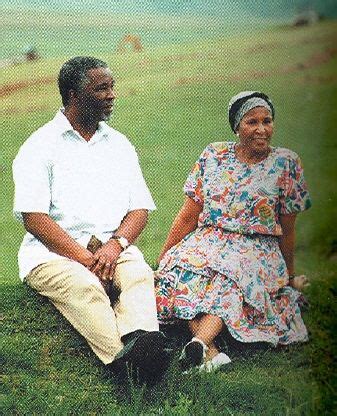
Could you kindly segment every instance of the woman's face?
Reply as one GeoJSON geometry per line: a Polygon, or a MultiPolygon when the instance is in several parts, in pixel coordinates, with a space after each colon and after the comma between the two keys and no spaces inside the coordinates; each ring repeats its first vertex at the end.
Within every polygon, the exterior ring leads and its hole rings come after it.
{"type": "Polygon", "coordinates": [[[268,110],[264,107],[257,107],[247,112],[240,122],[237,132],[238,132],[241,145],[256,153],[262,153],[268,150],[271,139],[273,132],[273,120],[271,115],[268,110]]]}

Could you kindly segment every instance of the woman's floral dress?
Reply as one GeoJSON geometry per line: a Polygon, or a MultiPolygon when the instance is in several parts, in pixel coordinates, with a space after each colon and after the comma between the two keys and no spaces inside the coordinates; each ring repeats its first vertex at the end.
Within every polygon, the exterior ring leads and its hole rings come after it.
{"type": "Polygon", "coordinates": [[[266,159],[254,165],[243,164],[235,157],[235,142],[219,142],[208,145],[196,163],[184,186],[185,194],[203,206],[196,229],[168,251],[160,263],[156,276],[156,287],[158,318],[161,323],[173,322],[178,319],[190,320],[200,313],[212,314],[222,318],[232,336],[240,342],[264,342],[286,344],[307,340],[307,331],[302,319],[297,301],[300,293],[289,286],[287,268],[279,247],[278,238],[282,233],[278,215],[301,212],[311,205],[299,157],[293,152],[284,148],[273,148],[266,159]]]}

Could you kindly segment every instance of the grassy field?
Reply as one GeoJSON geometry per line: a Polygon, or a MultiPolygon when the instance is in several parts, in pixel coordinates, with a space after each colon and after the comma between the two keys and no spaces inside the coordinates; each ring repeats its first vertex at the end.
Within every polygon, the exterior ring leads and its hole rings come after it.
{"type": "Polygon", "coordinates": [[[335,45],[337,22],[324,22],[315,26],[298,29],[281,27],[209,41],[205,40],[187,44],[152,48],[141,53],[115,54],[96,54],[108,62],[116,76],[119,97],[111,124],[129,137],[138,150],[144,173],[158,208],[152,215],[146,230],[139,240],[139,245],[153,268],[173,218],[183,200],[182,187],[188,171],[207,143],[234,138],[228,126],[226,111],[229,98],[235,93],[244,89],[264,91],[270,95],[276,107],[276,128],[274,144],[289,147],[301,155],[313,201],[312,209],[299,216],[297,227],[297,271],[308,275],[313,283],[306,293],[312,305],[304,317],[310,331],[311,342],[304,346],[234,358],[232,364],[216,374],[181,376],[174,362],[164,381],[154,389],[138,388],[132,385],[120,386],[108,378],[104,370],[86,344],[55,311],[51,305],[19,282],[16,255],[23,233],[22,226],[14,221],[11,213],[13,190],[11,175],[11,163],[19,147],[30,133],[52,117],[60,104],[55,80],[64,56],[1,70],[3,103],[1,110],[3,118],[0,161],[1,194],[0,229],[1,278],[3,387],[0,414],[22,414],[207,415],[285,415],[332,414],[337,407],[335,370],[336,338],[336,294],[337,231],[335,226],[337,199],[336,188],[337,50],[335,45]]]}
{"type": "MultiPolygon", "coordinates": [[[[106,11],[98,6],[102,3],[90,2],[74,3],[70,9],[71,1],[67,0],[60,2],[43,2],[43,7],[23,9],[21,0],[19,4],[5,0],[7,8],[0,1],[0,24],[2,28],[2,42],[0,50],[0,60],[14,56],[21,52],[29,45],[34,45],[42,56],[48,58],[53,58],[68,54],[72,56],[84,54],[111,53],[117,50],[117,46],[121,38],[128,33],[136,34],[141,37],[143,47],[147,49],[164,45],[176,45],[193,40],[208,39],[238,33],[256,26],[255,32],[260,25],[266,26],[267,22],[252,17],[248,23],[246,16],[241,11],[234,7],[230,14],[218,16],[211,16],[198,13],[176,13],[170,14],[160,13],[152,14],[145,6],[141,12],[136,2],[128,2],[130,11],[126,12],[118,11],[111,1],[106,11]],[[61,7],[68,1],[68,7],[61,7]],[[61,10],[56,10],[59,3],[61,10]]],[[[151,0],[155,2],[160,3],[160,0],[151,0]]],[[[144,7],[147,1],[143,1],[144,7]]],[[[26,1],[30,4],[32,0],[26,1]]]]}

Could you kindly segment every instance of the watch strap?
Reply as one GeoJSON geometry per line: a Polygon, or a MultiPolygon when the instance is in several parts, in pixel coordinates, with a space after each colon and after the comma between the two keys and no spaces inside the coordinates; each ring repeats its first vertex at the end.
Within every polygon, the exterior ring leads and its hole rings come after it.
{"type": "Polygon", "coordinates": [[[126,237],[121,236],[113,235],[110,239],[116,240],[120,245],[123,250],[125,250],[130,244],[126,237]]]}

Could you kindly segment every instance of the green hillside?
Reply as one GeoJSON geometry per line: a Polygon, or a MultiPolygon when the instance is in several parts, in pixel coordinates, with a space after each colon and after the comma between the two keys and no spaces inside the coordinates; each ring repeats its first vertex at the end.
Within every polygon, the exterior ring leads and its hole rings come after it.
{"type": "MultiPolygon", "coordinates": [[[[207,143],[234,138],[229,129],[226,114],[228,101],[233,94],[241,90],[262,90],[270,95],[276,107],[276,131],[273,144],[289,147],[301,156],[313,202],[312,209],[299,216],[297,227],[297,271],[311,277],[312,284],[306,293],[312,306],[304,316],[312,337],[307,346],[237,358],[222,372],[202,376],[194,375],[182,378],[173,364],[164,383],[150,391],[130,385],[122,388],[109,379],[82,339],[76,335],[50,305],[19,282],[16,255],[23,233],[22,226],[14,221],[11,213],[13,190],[11,175],[11,163],[19,147],[34,130],[53,116],[60,104],[56,83],[58,71],[67,54],[61,54],[52,58],[1,69],[1,85],[3,129],[0,158],[1,196],[1,287],[3,311],[2,322],[3,377],[2,414],[86,414],[201,415],[205,414],[254,415],[284,415],[331,414],[336,404],[333,356],[335,351],[336,281],[337,233],[334,225],[337,212],[336,178],[337,60],[336,38],[337,22],[327,21],[313,26],[296,29],[288,27],[265,28],[212,39],[193,38],[188,43],[146,47],[142,53],[116,54],[98,46],[91,52],[109,63],[117,80],[118,99],[111,124],[129,137],[138,150],[144,174],[158,206],[138,244],[153,267],[174,216],[183,200],[182,187],[187,173],[207,143]]],[[[58,33],[61,40],[66,33],[58,33]]]]}
{"type": "Polygon", "coordinates": [[[18,55],[29,45],[34,45],[42,57],[47,58],[65,55],[71,56],[85,53],[112,53],[116,51],[119,40],[128,32],[140,36],[144,47],[148,48],[165,44],[177,44],[188,42],[191,38],[200,40],[206,37],[218,37],[225,30],[225,23],[210,17],[204,17],[170,16],[145,14],[141,15],[110,13],[87,13],[72,11],[52,13],[45,10],[27,10],[24,14],[19,10],[12,10],[1,15],[0,20],[2,28],[2,43],[0,51],[0,58],[4,59],[18,55]]]}
{"type": "Polygon", "coordinates": [[[187,43],[192,39],[197,40],[228,36],[254,29],[265,28],[277,22],[291,22],[298,12],[310,6],[323,18],[337,18],[337,6],[334,0],[312,0],[308,2],[301,0],[280,0],[276,2],[266,2],[262,0],[165,0],[142,0],[138,1],[128,0],[88,0],[84,2],[69,0],[56,1],[38,0],[0,0],[0,21],[2,38],[0,52],[0,59],[6,59],[20,54],[30,45],[34,45],[42,57],[48,58],[53,57],[79,55],[85,53],[114,53],[120,38],[128,32],[141,36],[143,44],[147,48],[165,45],[187,43]]]}

